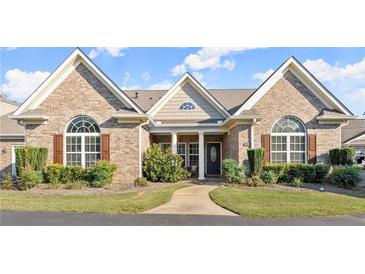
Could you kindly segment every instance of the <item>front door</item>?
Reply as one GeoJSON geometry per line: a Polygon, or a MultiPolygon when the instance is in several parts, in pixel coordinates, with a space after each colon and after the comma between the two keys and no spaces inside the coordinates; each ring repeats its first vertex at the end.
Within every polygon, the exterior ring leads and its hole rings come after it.
{"type": "Polygon", "coordinates": [[[207,175],[220,175],[221,173],[221,146],[220,148],[221,144],[219,143],[207,143],[207,175]]]}

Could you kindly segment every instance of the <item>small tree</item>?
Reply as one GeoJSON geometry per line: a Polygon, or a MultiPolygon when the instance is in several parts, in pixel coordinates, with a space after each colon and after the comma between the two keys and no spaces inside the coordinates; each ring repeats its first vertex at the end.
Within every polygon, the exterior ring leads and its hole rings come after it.
{"type": "Polygon", "coordinates": [[[48,149],[43,147],[31,147],[27,146],[25,147],[19,147],[15,149],[16,161],[16,169],[18,176],[20,173],[20,171],[26,167],[30,166],[33,170],[43,172],[46,166],[48,155],[48,149]]]}
{"type": "Polygon", "coordinates": [[[253,176],[261,176],[262,174],[264,162],[264,158],[265,150],[262,148],[257,148],[255,149],[249,149],[247,150],[249,163],[250,174],[251,178],[253,176]]]}
{"type": "Polygon", "coordinates": [[[342,164],[347,165],[352,165],[354,163],[355,159],[355,149],[353,148],[343,148],[341,149],[342,155],[342,164]]]}

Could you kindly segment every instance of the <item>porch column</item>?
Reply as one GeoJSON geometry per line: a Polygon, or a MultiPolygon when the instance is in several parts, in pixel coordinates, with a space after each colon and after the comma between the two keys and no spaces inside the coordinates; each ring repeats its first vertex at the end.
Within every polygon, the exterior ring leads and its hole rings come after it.
{"type": "Polygon", "coordinates": [[[172,133],[171,131],[171,144],[172,152],[173,154],[177,154],[177,134],[174,130],[172,133]]]}
{"type": "Polygon", "coordinates": [[[199,178],[197,179],[202,180],[204,180],[205,179],[204,174],[205,167],[204,164],[204,132],[199,132],[199,178]]]}

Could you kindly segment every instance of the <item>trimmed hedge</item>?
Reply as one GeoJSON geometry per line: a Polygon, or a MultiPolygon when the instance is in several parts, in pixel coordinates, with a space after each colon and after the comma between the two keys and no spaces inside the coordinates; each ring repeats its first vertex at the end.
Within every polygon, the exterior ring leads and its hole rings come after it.
{"type": "Polygon", "coordinates": [[[304,183],[322,183],[328,174],[329,170],[328,166],[324,164],[289,164],[286,163],[282,164],[268,164],[263,167],[264,172],[272,171],[278,176],[277,182],[280,183],[291,184],[295,178],[301,178],[304,183]]]}
{"type": "Polygon", "coordinates": [[[330,161],[332,165],[351,165],[354,163],[355,157],[355,149],[353,148],[337,148],[329,150],[330,161]]]}
{"type": "Polygon", "coordinates": [[[33,170],[43,172],[46,166],[47,161],[48,157],[48,149],[43,147],[31,147],[28,146],[24,147],[18,147],[15,149],[16,161],[15,166],[16,164],[16,171],[18,176],[19,176],[22,169],[27,167],[30,166],[33,170]]]}
{"type": "Polygon", "coordinates": [[[264,162],[264,158],[265,150],[262,148],[257,148],[255,149],[249,149],[247,150],[249,163],[250,176],[261,176],[262,174],[264,162]]]}
{"type": "Polygon", "coordinates": [[[349,189],[355,187],[357,187],[361,179],[359,172],[359,168],[358,167],[346,166],[339,166],[334,168],[330,176],[330,181],[331,183],[344,188],[349,189]]]}

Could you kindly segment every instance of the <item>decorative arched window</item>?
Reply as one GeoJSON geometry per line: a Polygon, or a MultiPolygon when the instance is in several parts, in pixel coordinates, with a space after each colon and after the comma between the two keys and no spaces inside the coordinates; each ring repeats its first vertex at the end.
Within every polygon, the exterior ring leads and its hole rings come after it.
{"type": "Polygon", "coordinates": [[[196,106],[191,102],[190,102],[186,101],[188,102],[184,102],[179,106],[179,110],[186,111],[191,111],[196,110],[196,106]]]}
{"type": "Polygon", "coordinates": [[[271,158],[273,163],[306,163],[306,132],[305,128],[303,124],[299,119],[292,117],[284,117],[275,123],[272,128],[271,135],[271,158]]]}
{"type": "Polygon", "coordinates": [[[66,129],[65,137],[66,139],[66,165],[79,165],[84,167],[88,167],[94,164],[98,160],[100,159],[100,130],[98,125],[95,120],[89,117],[85,116],[78,116],[71,120],[66,129]]]}

